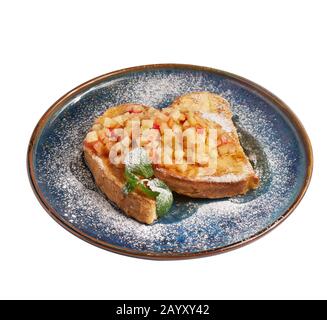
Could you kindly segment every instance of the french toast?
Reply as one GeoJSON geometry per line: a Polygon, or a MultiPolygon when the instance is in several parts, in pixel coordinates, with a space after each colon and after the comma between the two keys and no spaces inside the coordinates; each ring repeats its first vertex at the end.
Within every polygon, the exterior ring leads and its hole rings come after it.
{"type": "Polygon", "coordinates": [[[213,161],[214,165],[210,167],[210,161],[197,161],[193,164],[168,165],[162,164],[155,166],[155,175],[162,180],[174,191],[181,194],[196,198],[220,198],[233,196],[246,193],[251,189],[255,189],[259,183],[259,179],[252,167],[240,144],[236,129],[232,120],[232,115],[229,104],[225,99],[218,95],[208,92],[194,92],[182,96],[176,99],[166,110],[171,110],[177,114],[184,121],[177,123],[184,128],[195,127],[197,131],[212,128],[217,129],[217,143],[216,150],[208,150],[208,139],[204,140],[204,147],[207,157],[214,157],[213,161]]]}
{"type": "Polygon", "coordinates": [[[151,224],[157,219],[156,208],[156,201],[146,196],[141,192],[137,190],[129,193],[127,197],[123,190],[125,183],[124,171],[121,165],[113,165],[108,157],[110,149],[115,142],[115,137],[112,138],[108,137],[105,131],[105,121],[119,117],[123,115],[131,110],[136,109],[142,111],[145,106],[130,104],[126,104],[115,107],[109,109],[100,117],[96,121],[88,135],[84,141],[83,150],[84,148],[84,157],[97,185],[102,192],[123,211],[129,216],[145,224],[151,224]]]}
{"type": "Polygon", "coordinates": [[[172,203],[172,195],[170,189],[181,194],[196,198],[220,198],[243,194],[257,186],[259,181],[240,144],[237,133],[232,121],[232,115],[228,102],[220,96],[207,92],[195,92],[179,97],[168,107],[161,110],[138,104],[125,104],[110,108],[97,119],[84,140],[83,146],[85,159],[94,177],[96,183],[103,193],[129,216],[143,223],[150,224],[163,214],[168,211],[172,203]],[[137,150],[146,152],[145,156],[148,162],[147,167],[142,165],[132,170],[133,164],[126,160],[137,150]]]}

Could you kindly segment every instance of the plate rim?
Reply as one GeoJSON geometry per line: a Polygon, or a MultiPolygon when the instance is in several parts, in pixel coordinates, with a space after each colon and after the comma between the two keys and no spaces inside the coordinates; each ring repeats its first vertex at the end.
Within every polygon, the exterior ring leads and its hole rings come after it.
{"type": "Polygon", "coordinates": [[[214,68],[188,64],[164,63],[162,64],[151,64],[125,68],[106,73],[91,79],[79,85],[65,94],[52,104],[40,119],[36,125],[30,138],[27,150],[27,171],[31,187],[38,200],[48,214],[58,223],[67,230],[79,238],[89,243],[108,251],[124,255],[140,258],[156,260],[175,260],[186,259],[210,256],[230,251],[244,246],[260,238],[268,233],[283,222],[296,208],[304,196],[309,186],[311,180],[313,168],[313,152],[311,143],[308,135],[304,127],[298,118],[289,106],[271,92],[254,82],[245,78],[229,72],[214,68]],[[301,139],[304,147],[307,158],[307,162],[305,178],[304,182],[298,195],[293,202],[278,219],[264,229],[249,237],[241,241],[221,247],[197,252],[168,253],[145,251],[140,251],[117,246],[98,239],[89,235],[77,228],[69,222],[63,219],[50,204],[43,195],[36,180],[33,162],[33,148],[49,118],[57,111],[73,96],[99,83],[108,78],[125,75],[134,72],[146,71],[153,69],[183,69],[207,72],[233,79],[258,92],[270,101],[272,101],[287,117],[295,128],[301,139]]]}

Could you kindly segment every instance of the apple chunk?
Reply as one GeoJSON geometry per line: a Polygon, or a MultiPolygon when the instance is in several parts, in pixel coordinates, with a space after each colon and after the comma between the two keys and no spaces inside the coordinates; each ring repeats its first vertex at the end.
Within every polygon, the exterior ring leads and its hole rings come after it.
{"type": "Polygon", "coordinates": [[[86,135],[85,142],[89,144],[94,143],[98,141],[98,136],[96,131],[91,131],[86,135]]]}

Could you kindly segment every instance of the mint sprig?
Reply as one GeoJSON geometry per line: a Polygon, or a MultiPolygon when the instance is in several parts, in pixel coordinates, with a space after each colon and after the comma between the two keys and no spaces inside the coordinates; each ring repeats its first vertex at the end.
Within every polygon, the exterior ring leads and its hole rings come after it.
{"type": "Polygon", "coordinates": [[[156,210],[158,217],[164,216],[170,209],[172,205],[173,201],[173,196],[171,191],[167,185],[162,181],[156,178],[150,179],[154,174],[154,172],[150,161],[147,156],[146,151],[142,148],[136,148],[127,155],[125,159],[125,173],[126,183],[123,189],[123,193],[127,194],[135,190],[139,190],[147,196],[156,200],[156,210]]]}

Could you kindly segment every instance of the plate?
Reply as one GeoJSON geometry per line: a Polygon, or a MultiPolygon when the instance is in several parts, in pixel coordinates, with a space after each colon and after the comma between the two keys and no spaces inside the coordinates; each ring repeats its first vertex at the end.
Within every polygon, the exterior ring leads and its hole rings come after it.
{"type": "Polygon", "coordinates": [[[293,112],[282,101],[265,89],[248,80],[230,73],[210,68],[190,65],[162,64],[129,68],[102,75],[77,87],[54,103],[37,124],[29,143],[27,161],[29,178],[35,194],[48,213],[60,224],[78,237],[104,249],[131,256],[156,259],[173,259],[198,257],[219,253],[242,246],[262,236],[282,222],[291,213],[301,200],[309,184],[313,162],[310,141],[302,125],[293,112]],[[177,97],[191,91],[208,91],[220,94],[230,102],[241,142],[261,179],[260,188],[242,196],[217,200],[195,199],[177,195],[170,214],[151,225],[144,225],[126,216],[98,190],[82,157],[82,142],[94,119],[111,106],[124,103],[139,103],[161,108],[168,106],[177,97]]]}

